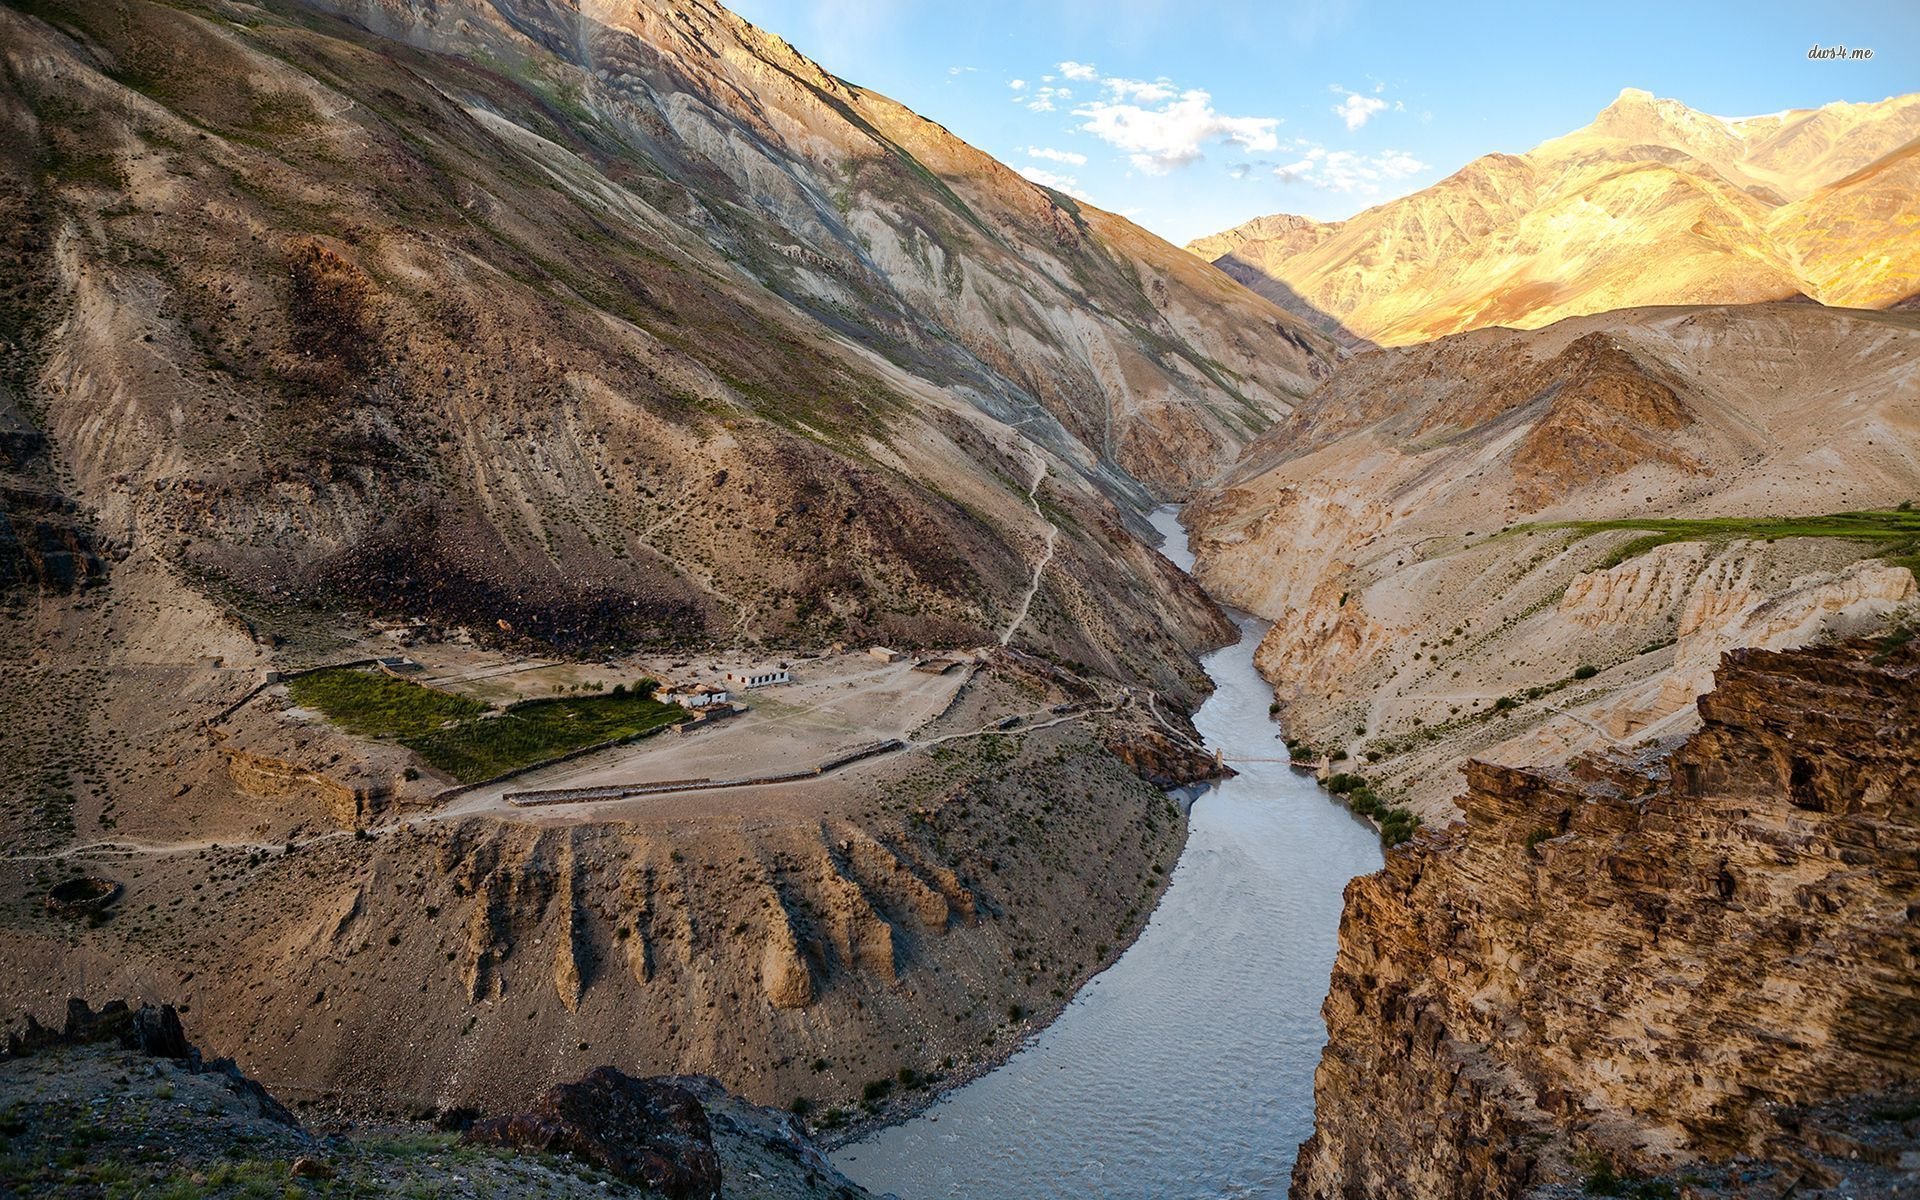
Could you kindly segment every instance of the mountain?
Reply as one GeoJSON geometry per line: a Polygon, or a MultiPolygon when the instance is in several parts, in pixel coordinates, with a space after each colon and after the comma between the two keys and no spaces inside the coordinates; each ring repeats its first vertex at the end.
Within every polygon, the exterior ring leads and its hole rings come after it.
{"type": "Polygon", "coordinates": [[[1255,659],[1275,690],[1289,733],[1435,820],[1451,817],[1466,757],[1517,765],[1554,764],[1588,748],[1633,745],[1685,732],[1722,651],[1751,644],[1777,648],[1874,624],[1914,601],[1920,518],[1895,506],[1920,499],[1913,364],[1920,353],[1920,315],[1781,304],[1635,309],[1565,320],[1540,331],[1482,330],[1358,355],[1289,419],[1255,442],[1227,482],[1188,507],[1200,579],[1214,596],[1273,621],[1255,659]],[[1806,522],[1792,518],[1881,509],[1877,517],[1806,522]]]}
{"type": "Polygon", "coordinates": [[[933,1086],[1002,1056],[1140,930],[1184,842],[1184,816],[1160,789],[1217,771],[1186,720],[1207,685],[1194,655],[1232,635],[1220,610],[1153,548],[1145,511],[1212,478],[1331,368],[1335,346],[1275,306],[1125,221],[1034,185],[890,100],[828,75],[784,43],[710,4],[449,0],[340,4],[39,0],[0,8],[0,581],[0,756],[22,767],[1,783],[0,984],[43,1016],[74,990],[180,1002],[208,1041],[290,1098],[505,1110],[605,1062],[642,1074],[713,1073],[762,1104],[815,1103],[824,1122],[927,1101],[933,1086]],[[684,725],[645,685],[773,673],[794,681],[684,725]],[[527,804],[503,775],[536,764],[608,778],[527,804]],[[430,758],[420,738],[468,739],[506,758],[430,758]],[[297,698],[332,685],[357,696],[348,707],[297,698]]]}
{"type": "Polygon", "coordinates": [[[1399,345],[1494,325],[1534,328],[1571,316],[1651,304],[1745,303],[1805,296],[1827,304],[1884,309],[1920,292],[1920,95],[1738,119],[1716,117],[1628,88],[1588,126],[1521,155],[1484,155],[1440,183],[1340,222],[1320,223],[1293,216],[1265,217],[1190,244],[1189,249],[1321,329],[1349,341],[1399,345]]]}
{"type": "Polygon", "coordinates": [[[8,392],[49,441],[69,488],[12,523],[77,503],[110,554],[181,568],[250,598],[306,597],[533,635],[554,645],[747,636],[981,638],[1010,616],[1041,538],[1029,484],[1080,512],[1056,585],[1105,577],[1143,506],[1205,480],[1327,370],[1330,345],[1275,308],[1123,220],[1038,187],[891,101],[830,77],[783,43],[712,5],[632,5],[600,20],[564,3],[475,3],[173,8],[136,4],[123,19],[79,2],[9,11],[4,195],[14,291],[7,310],[8,392]]]}

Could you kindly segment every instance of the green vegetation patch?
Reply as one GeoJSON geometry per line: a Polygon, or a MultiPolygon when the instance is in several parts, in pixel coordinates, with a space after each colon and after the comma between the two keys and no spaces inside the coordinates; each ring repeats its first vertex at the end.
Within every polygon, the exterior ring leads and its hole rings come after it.
{"type": "Polygon", "coordinates": [[[319,672],[292,681],[288,687],[297,703],[319,710],[350,733],[396,741],[420,754],[426,761],[464,783],[481,780],[549,760],[586,747],[643,737],[687,717],[685,710],[653,698],[654,681],[645,681],[631,691],[620,689],[605,695],[555,697],[522,702],[495,716],[485,703],[368,670],[346,668],[319,672]]]}
{"type": "Polygon", "coordinates": [[[489,710],[485,703],[370,670],[341,667],[305,675],[289,681],[289,691],[297,705],[317,709],[346,731],[361,736],[396,740],[406,743],[433,733],[450,723],[475,719],[489,710]]]}
{"type": "Polygon", "coordinates": [[[1382,846],[1391,848],[1410,840],[1422,823],[1420,818],[1409,809],[1392,805],[1377,794],[1362,776],[1342,772],[1333,774],[1323,784],[1329,792],[1342,798],[1350,810],[1377,823],[1382,846]]]}
{"type": "Polygon", "coordinates": [[[1642,531],[1643,535],[1616,547],[1596,568],[1604,569],[1635,558],[1661,545],[1685,541],[1775,540],[1785,538],[1827,537],[1885,543],[1885,559],[1920,571],[1920,514],[1903,505],[1900,509],[1860,511],[1801,517],[1719,518],[1629,518],[1608,520],[1555,522],[1519,527],[1571,531],[1583,537],[1615,530],[1642,531]]]}

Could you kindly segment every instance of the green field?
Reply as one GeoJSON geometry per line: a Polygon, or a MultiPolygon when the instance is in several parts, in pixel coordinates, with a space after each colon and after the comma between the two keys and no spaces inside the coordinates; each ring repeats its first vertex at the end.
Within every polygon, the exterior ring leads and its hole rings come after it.
{"type": "Polygon", "coordinates": [[[301,676],[288,682],[289,691],[297,704],[324,712],[335,724],[356,735],[402,741],[431,733],[451,721],[472,720],[489,710],[481,701],[444,692],[368,669],[339,668],[301,676]]]}
{"type": "Polygon", "coordinates": [[[1775,540],[1785,538],[1827,537],[1882,543],[1880,557],[1920,572],[1920,511],[1896,510],[1847,512],[1817,516],[1746,518],[1631,518],[1610,520],[1557,522],[1518,526],[1517,530],[1572,530],[1583,536],[1618,530],[1642,531],[1643,535],[1620,544],[1598,565],[1599,569],[1617,565],[1661,545],[1684,541],[1775,540]]]}
{"type": "Polygon", "coordinates": [[[319,710],[350,733],[395,741],[419,753],[428,763],[466,783],[555,758],[582,747],[646,735],[687,717],[684,709],[653,699],[651,680],[635,690],[524,701],[493,717],[484,703],[365,669],[341,668],[299,677],[288,684],[295,703],[319,710]]]}

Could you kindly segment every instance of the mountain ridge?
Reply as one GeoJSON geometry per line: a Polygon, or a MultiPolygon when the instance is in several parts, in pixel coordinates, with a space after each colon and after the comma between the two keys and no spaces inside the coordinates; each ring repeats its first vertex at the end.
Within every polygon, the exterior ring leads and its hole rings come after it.
{"type": "Polygon", "coordinates": [[[1190,250],[1346,343],[1399,345],[1491,325],[1535,328],[1565,317],[1651,304],[1756,302],[1800,296],[1849,307],[1891,307],[1920,292],[1920,207],[1912,200],[1920,173],[1910,149],[1920,142],[1920,94],[1729,120],[1629,87],[1587,126],[1518,155],[1485,154],[1438,183],[1338,222],[1320,223],[1280,213],[1189,243],[1190,250]]]}

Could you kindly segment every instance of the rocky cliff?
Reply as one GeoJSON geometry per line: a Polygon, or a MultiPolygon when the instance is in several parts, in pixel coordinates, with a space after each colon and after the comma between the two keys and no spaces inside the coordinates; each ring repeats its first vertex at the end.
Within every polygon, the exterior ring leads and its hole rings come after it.
{"type": "Polygon", "coordinates": [[[1920,890],[1920,648],[1896,636],[1786,652],[1733,651],[1699,705],[1702,728],[1666,753],[1629,761],[1586,758],[1554,771],[1471,764],[1462,824],[1429,835],[1350,887],[1326,1015],[1331,1039],[1316,1076],[1317,1125],[1296,1166],[1292,1196],[1440,1200],[1548,1195],[1552,1185],[1665,1176],[1608,1194],[1723,1196],[1908,1194],[1918,1156],[1910,1093],[1920,1078],[1920,935],[1913,903],[1920,890]]]}
{"type": "Polygon", "coordinates": [[[1488,326],[1539,327],[1566,317],[1648,304],[1745,303],[1805,296],[1833,305],[1886,308],[1920,293],[1920,207],[1914,200],[1920,163],[1920,95],[1727,120],[1629,87],[1588,126],[1520,155],[1485,155],[1433,186],[1332,224],[1279,214],[1192,242],[1189,248],[1234,277],[1342,340],[1398,345],[1488,326]]]}

